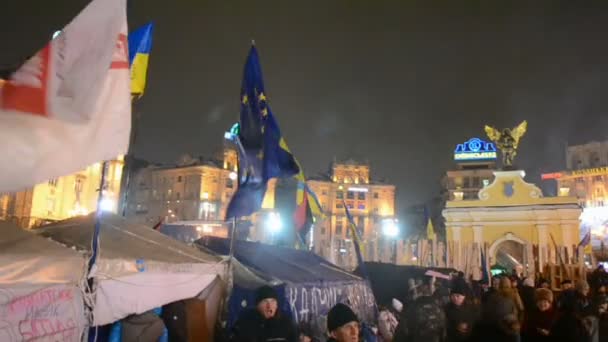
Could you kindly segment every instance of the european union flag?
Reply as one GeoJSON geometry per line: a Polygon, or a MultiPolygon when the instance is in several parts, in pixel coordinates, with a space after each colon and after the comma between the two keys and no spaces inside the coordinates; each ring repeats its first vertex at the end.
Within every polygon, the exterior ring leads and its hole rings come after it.
{"type": "Polygon", "coordinates": [[[145,87],[149,57],[152,45],[153,23],[149,23],[129,34],[128,38],[129,48],[129,58],[131,82],[131,94],[139,96],[143,95],[145,87]]]}
{"type": "Polygon", "coordinates": [[[248,216],[260,209],[269,179],[277,177],[289,177],[298,173],[299,169],[280,132],[279,126],[270,110],[265,92],[260,62],[256,48],[252,45],[244,67],[241,94],[240,130],[238,135],[239,155],[239,187],[228,207],[226,218],[248,216]]]}

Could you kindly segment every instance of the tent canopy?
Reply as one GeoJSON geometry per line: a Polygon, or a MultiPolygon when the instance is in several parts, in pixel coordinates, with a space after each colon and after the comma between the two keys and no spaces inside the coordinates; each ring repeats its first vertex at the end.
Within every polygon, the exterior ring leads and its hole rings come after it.
{"type": "MultiPolygon", "coordinates": [[[[330,263],[321,257],[311,252],[275,246],[260,243],[237,240],[234,244],[234,255],[239,262],[270,280],[279,280],[286,283],[306,283],[352,281],[359,281],[363,279],[330,263]]],[[[213,237],[206,237],[196,241],[196,244],[221,255],[228,255],[230,243],[228,239],[213,237]]]]}
{"type": "MultiPolygon", "coordinates": [[[[138,314],[172,302],[197,296],[219,276],[225,276],[225,264],[220,257],[207,253],[172,239],[148,227],[131,223],[117,215],[106,213],[101,216],[99,257],[93,275],[98,280],[97,299],[93,314],[95,326],[114,322],[132,314],[138,314]]],[[[67,246],[89,254],[96,217],[94,213],[87,216],[78,217],[46,225],[36,230],[37,233],[67,246]]]]}
{"type": "Polygon", "coordinates": [[[40,339],[70,341],[80,341],[80,336],[86,325],[82,295],[78,283],[83,279],[85,267],[85,258],[77,252],[24,230],[9,222],[0,221],[0,341],[11,341],[40,339]],[[39,322],[44,322],[44,327],[38,326],[39,322]]]}
{"type": "Polygon", "coordinates": [[[24,230],[9,222],[0,221],[0,286],[14,284],[51,284],[68,283],[77,284],[83,277],[85,269],[85,258],[75,251],[24,230]]]}

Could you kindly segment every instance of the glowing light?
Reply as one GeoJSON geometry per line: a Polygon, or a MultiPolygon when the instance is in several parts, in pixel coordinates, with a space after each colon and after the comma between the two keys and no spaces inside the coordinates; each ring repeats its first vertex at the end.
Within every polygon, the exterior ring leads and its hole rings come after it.
{"type": "Polygon", "coordinates": [[[385,236],[393,238],[397,236],[399,233],[399,228],[397,225],[397,221],[393,219],[386,219],[382,221],[382,231],[385,236]]]}
{"type": "Polygon", "coordinates": [[[275,212],[270,212],[267,217],[265,222],[267,229],[269,229],[272,233],[276,233],[280,231],[283,227],[283,224],[280,217],[280,214],[275,212]]]}
{"type": "Polygon", "coordinates": [[[115,206],[115,202],[111,199],[107,198],[105,198],[100,201],[100,207],[99,209],[103,211],[113,211],[115,206]]]}
{"type": "Polygon", "coordinates": [[[229,179],[231,179],[233,181],[237,179],[237,173],[235,172],[230,172],[229,175],[229,179]]]}
{"type": "Polygon", "coordinates": [[[350,187],[349,186],[348,191],[355,192],[367,192],[370,191],[366,188],[358,187],[350,187]]]}
{"type": "Polygon", "coordinates": [[[55,31],[52,36],[52,39],[54,39],[60,35],[61,33],[61,31],[59,30],[57,31],[55,31]]]}
{"type": "Polygon", "coordinates": [[[203,226],[203,232],[206,233],[211,233],[213,232],[213,228],[210,226],[207,225],[203,226]]]}
{"type": "Polygon", "coordinates": [[[209,194],[208,192],[204,192],[202,195],[202,198],[205,199],[209,199],[209,194]]]}

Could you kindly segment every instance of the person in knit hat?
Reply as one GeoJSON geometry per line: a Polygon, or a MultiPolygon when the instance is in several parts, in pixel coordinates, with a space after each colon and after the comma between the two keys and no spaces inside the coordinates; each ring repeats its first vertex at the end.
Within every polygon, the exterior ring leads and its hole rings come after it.
{"type": "Polygon", "coordinates": [[[344,304],[339,303],[332,307],[327,316],[327,329],[330,336],[327,342],[359,342],[359,333],[360,327],[358,318],[351,308],[344,304]]]}
{"type": "Polygon", "coordinates": [[[533,309],[527,312],[526,319],[524,322],[522,334],[524,342],[527,341],[552,341],[551,330],[552,330],[557,318],[557,313],[553,306],[553,292],[550,290],[541,288],[535,291],[536,308],[533,309]]]}
{"type": "Polygon", "coordinates": [[[279,297],[276,291],[270,286],[262,286],[256,290],[255,297],[255,307],[244,312],[240,315],[231,332],[229,340],[232,342],[264,342],[268,341],[283,342],[293,342],[297,341],[296,329],[289,318],[282,315],[279,309],[279,297]]]}
{"type": "Polygon", "coordinates": [[[470,291],[468,286],[464,280],[456,278],[452,284],[450,294],[450,301],[445,308],[446,321],[447,339],[450,342],[467,341],[477,320],[479,315],[475,307],[466,301],[466,298],[470,291]]]}

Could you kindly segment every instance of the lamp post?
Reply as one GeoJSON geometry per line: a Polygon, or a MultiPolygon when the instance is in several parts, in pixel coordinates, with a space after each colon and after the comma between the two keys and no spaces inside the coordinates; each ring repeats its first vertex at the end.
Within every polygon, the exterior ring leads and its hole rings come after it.
{"type": "Polygon", "coordinates": [[[385,237],[393,242],[393,255],[392,259],[394,264],[397,264],[397,238],[399,234],[399,228],[396,219],[390,218],[391,219],[386,219],[382,221],[382,232],[385,237]]]}

